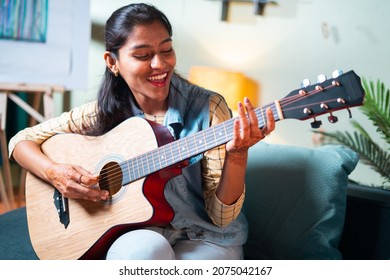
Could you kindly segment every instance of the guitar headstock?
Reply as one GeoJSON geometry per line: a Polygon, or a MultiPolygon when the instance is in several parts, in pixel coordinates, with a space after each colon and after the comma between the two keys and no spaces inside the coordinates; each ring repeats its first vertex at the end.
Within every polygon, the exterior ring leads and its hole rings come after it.
{"type": "Polygon", "coordinates": [[[349,108],[362,105],[363,103],[365,93],[361,83],[361,78],[352,70],[343,74],[339,71],[334,73],[331,79],[327,79],[323,74],[318,77],[318,83],[311,85],[306,79],[302,84],[303,88],[294,90],[284,98],[279,101],[280,106],[284,119],[291,118],[303,120],[313,118],[312,128],[317,128],[321,125],[321,121],[315,120],[318,115],[329,114],[328,119],[331,123],[337,122],[337,117],[332,114],[335,111],[347,109],[351,118],[351,113],[349,108]]]}

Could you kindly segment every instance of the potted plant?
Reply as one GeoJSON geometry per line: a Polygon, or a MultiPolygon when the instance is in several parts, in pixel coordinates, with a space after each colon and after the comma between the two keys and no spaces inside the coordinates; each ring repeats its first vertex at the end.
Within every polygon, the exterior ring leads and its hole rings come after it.
{"type": "Polygon", "coordinates": [[[323,143],[341,144],[350,148],[359,154],[361,162],[370,167],[378,173],[383,180],[382,186],[363,186],[355,182],[351,182],[348,187],[348,191],[346,221],[340,247],[340,249],[343,253],[343,247],[352,247],[357,249],[344,255],[345,259],[390,259],[390,240],[388,237],[390,234],[390,91],[380,80],[374,81],[363,78],[361,82],[366,93],[363,106],[358,107],[374,126],[380,138],[384,140],[384,144],[382,146],[375,142],[365,127],[355,120],[351,120],[351,123],[354,128],[354,132],[340,131],[331,132],[315,131],[323,135],[323,143]]]}
{"type": "Polygon", "coordinates": [[[363,114],[365,114],[375,127],[380,137],[386,141],[386,147],[382,147],[376,143],[364,127],[364,126],[355,120],[351,120],[351,124],[356,130],[352,133],[344,131],[329,132],[319,131],[316,133],[321,133],[324,137],[324,143],[335,143],[342,144],[349,147],[359,154],[361,161],[375,170],[384,180],[383,185],[378,187],[390,190],[390,104],[390,90],[379,80],[375,81],[368,81],[363,78],[361,82],[366,93],[364,101],[364,105],[360,107],[363,114]]]}

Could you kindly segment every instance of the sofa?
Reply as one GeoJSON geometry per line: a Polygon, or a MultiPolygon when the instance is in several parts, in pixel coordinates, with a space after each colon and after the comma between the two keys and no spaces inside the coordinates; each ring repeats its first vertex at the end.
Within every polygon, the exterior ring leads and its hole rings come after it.
{"type": "MultiPolygon", "coordinates": [[[[355,218],[348,213],[348,195],[349,175],[355,168],[359,159],[356,153],[346,147],[338,145],[327,145],[314,148],[310,148],[261,142],[250,149],[246,181],[246,198],[243,210],[248,220],[249,226],[249,237],[244,249],[246,259],[293,260],[323,259],[330,260],[362,258],[374,258],[378,256],[368,254],[358,255],[362,250],[354,248],[355,244],[347,242],[355,235],[352,224],[347,223],[355,218]]],[[[24,260],[31,259],[37,259],[29,238],[25,208],[20,208],[0,215],[0,259],[24,260]]],[[[380,258],[390,258],[386,251],[380,258]]]]}

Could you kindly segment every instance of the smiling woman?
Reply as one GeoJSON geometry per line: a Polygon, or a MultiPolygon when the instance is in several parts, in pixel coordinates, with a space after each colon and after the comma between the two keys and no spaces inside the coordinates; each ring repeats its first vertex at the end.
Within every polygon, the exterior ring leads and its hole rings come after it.
{"type": "Polygon", "coordinates": [[[260,130],[258,118],[250,100],[246,97],[238,105],[238,116],[232,120],[231,111],[222,95],[190,83],[175,73],[176,57],[172,41],[172,27],[165,15],[155,7],[147,4],[130,4],[115,11],[106,22],[104,62],[106,66],[97,99],[38,125],[22,130],[11,139],[9,146],[10,156],[29,172],[26,188],[27,212],[32,242],[39,258],[77,258],[138,259],[243,259],[243,247],[248,235],[247,221],[241,211],[245,196],[245,175],[249,148],[273,131],[275,126],[274,113],[270,108],[263,110],[262,119],[264,125],[260,130]],[[53,250],[57,244],[64,247],[63,242],[71,240],[78,236],[71,251],[53,250]],[[85,242],[87,236],[90,242],[85,242]]]}
{"type": "Polygon", "coordinates": [[[169,91],[169,82],[172,77],[176,63],[176,56],[172,46],[172,40],[168,31],[160,21],[154,21],[147,25],[141,25],[134,27],[126,42],[118,51],[112,50],[107,50],[104,55],[107,66],[114,74],[118,73],[130,87],[136,102],[143,108],[144,113],[152,115],[162,115],[167,109],[167,98],[169,91]]]}

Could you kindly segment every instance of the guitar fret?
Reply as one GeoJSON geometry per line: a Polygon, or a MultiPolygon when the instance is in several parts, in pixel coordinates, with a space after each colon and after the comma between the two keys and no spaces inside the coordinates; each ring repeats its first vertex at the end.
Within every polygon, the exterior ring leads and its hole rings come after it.
{"type": "Polygon", "coordinates": [[[190,157],[188,146],[188,139],[186,138],[184,138],[177,141],[181,157],[182,161],[183,160],[187,158],[190,157]]]}
{"type": "Polygon", "coordinates": [[[169,163],[170,161],[173,165],[173,163],[175,160],[175,154],[174,154],[172,146],[173,146],[172,143],[167,146],[169,146],[170,158],[169,156],[170,160],[169,163]]]}
{"type": "Polygon", "coordinates": [[[214,140],[212,130],[206,130],[208,131],[203,131],[202,133],[204,144],[204,148],[205,150],[209,150],[211,148],[215,146],[210,143],[214,140]]]}
{"type": "Polygon", "coordinates": [[[177,156],[177,159],[173,160],[176,161],[181,161],[182,155],[181,157],[180,148],[177,142],[176,145],[172,145],[171,147],[172,153],[173,155],[177,156]]]}
{"type": "Polygon", "coordinates": [[[219,146],[222,141],[224,140],[221,140],[226,138],[226,137],[223,130],[223,127],[219,125],[220,126],[217,126],[213,129],[214,133],[214,138],[215,146],[219,146]]]}
{"type": "Polygon", "coordinates": [[[218,138],[216,138],[221,140],[223,136],[224,139],[225,137],[225,135],[224,130],[222,126],[218,126],[216,130],[217,130],[218,138]]]}
{"type": "Polygon", "coordinates": [[[155,154],[154,154],[150,152],[149,152],[151,156],[150,155],[151,159],[151,160],[153,164],[153,169],[152,170],[153,172],[157,170],[156,163],[156,161],[155,154]]]}
{"type": "Polygon", "coordinates": [[[204,133],[202,130],[201,132],[194,135],[196,148],[196,154],[197,154],[205,150],[206,144],[204,138],[204,133]]]}
{"type": "Polygon", "coordinates": [[[264,109],[260,109],[261,113],[261,118],[262,116],[261,122],[262,120],[262,125],[258,127],[262,127],[266,125],[266,121],[264,113],[264,109]]]}
{"type": "Polygon", "coordinates": [[[167,150],[166,148],[167,154],[166,163],[168,166],[173,164],[174,162],[174,154],[172,152],[172,143],[166,146],[167,150]]]}
{"type": "Polygon", "coordinates": [[[169,144],[165,146],[164,145],[165,157],[165,166],[168,166],[174,163],[174,156],[172,152],[172,143],[169,144]]]}
{"type": "Polygon", "coordinates": [[[150,173],[149,166],[149,161],[147,157],[148,154],[147,153],[143,155],[142,154],[141,160],[142,158],[142,164],[143,174],[142,174],[143,176],[150,173]]]}
{"type": "Polygon", "coordinates": [[[170,154],[169,147],[171,145],[166,145],[162,147],[161,148],[163,152],[163,155],[161,157],[161,164],[162,168],[164,168],[170,165],[171,165],[172,159],[172,155],[170,154]]]}
{"type": "Polygon", "coordinates": [[[255,113],[258,119],[258,124],[259,128],[260,128],[264,127],[265,123],[265,119],[263,110],[261,109],[263,108],[257,108],[256,110],[255,108],[255,113]]]}
{"type": "Polygon", "coordinates": [[[123,176],[122,185],[124,185],[128,182],[132,181],[131,170],[130,166],[131,160],[127,160],[120,164],[120,165],[122,169],[123,176]]]}
{"type": "Polygon", "coordinates": [[[221,124],[224,130],[224,134],[226,142],[227,141],[229,141],[228,137],[227,136],[228,134],[226,128],[226,124],[224,123],[222,124],[221,124]]]}
{"type": "Polygon", "coordinates": [[[174,161],[175,162],[179,162],[185,159],[185,158],[182,157],[180,150],[180,146],[178,142],[177,140],[177,142],[174,146],[172,143],[171,147],[172,153],[174,156],[173,155],[174,161]]]}
{"type": "Polygon", "coordinates": [[[206,150],[210,149],[210,148],[218,146],[218,142],[217,141],[215,131],[213,126],[209,131],[204,133],[204,137],[206,146],[206,150]]]}
{"type": "Polygon", "coordinates": [[[135,173],[135,170],[136,166],[134,166],[135,164],[136,159],[133,159],[129,161],[131,164],[131,169],[129,170],[129,174],[133,175],[131,177],[134,181],[134,177],[135,178],[137,177],[135,173]]]}
{"type": "Polygon", "coordinates": [[[119,164],[121,168],[123,176],[122,183],[123,186],[129,179],[129,176],[128,161],[126,161],[124,162],[120,164],[119,164]]]}
{"type": "Polygon", "coordinates": [[[159,149],[157,150],[158,154],[157,163],[159,164],[158,169],[162,169],[163,167],[162,160],[164,159],[164,155],[161,153],[163,153],[163,149],[159,149]]]}
{"type": "Polygon", "coordinates": [[[148,173],[146,174],[149,174],[155,172],[157,170],[158,170],[155,163],[155,156],[156,158],[155,154],[150,151],[146,153],[147,155],[147,159],[146,163],[148,166],[148,173]]]}
{"type": "Polygon", "coordinates": [[[133,178],[138,178],[139,175],[137,175],[138,166],[137,165],[137,158],[134,158],[132,162],[133,168],[132,167],[133,178]]]}
{"type": "Polygon", "coordinates": [[[138,167],[139,172],[138,176],[141,177],[144,175],[144,167],[143,156],[145,155],[141,154],[138,158],[138,164],[137,164],[139,168],[138,167]]]}
{"type": "Polygon", "coordinates": [[[211,130],[213,134],[214,144],[216,146],[218,146],[218,142],[217,141],[215,127],[211,127],[211,130]]]}
{"type": "Polygon", "coordinates": [[[134,172],[134,160],[130,160],[127,162],[131,163],[131,167],[129,164],[129,173],[131,180],[133,180],[137,177],[136,176],[134,172]]]}
{"type": "Polygon", "coordinates": [[[193,149],[196,149],[195,143],[195,139],[194,136],[191,136],[187,137],[187,147],[188,147],[187,151],[190,156],[194,154],[193,149]]]}
{"type": "Polygon", "coordinates": [[[140,158],[143,156],[141,155],[137,157],[136,160],[136,168],[137,166],[136,170],[138,173],[138,175],[136,176],[141,177],[141,171],[142,165],[141,167],[142,163],[140,162],[140,158]]]}
{"type": "Polygon", "coordinates": [[[139,176],[141,177],[145,176],[146,172],[145,171],[145,165],[148,165],[146,164],[145,163],[145,159],[144,161],[145,155],[146,154],[144,154],[139,157],[140,165],[139,163],[140,167],[140,172],[139,176]]]}

